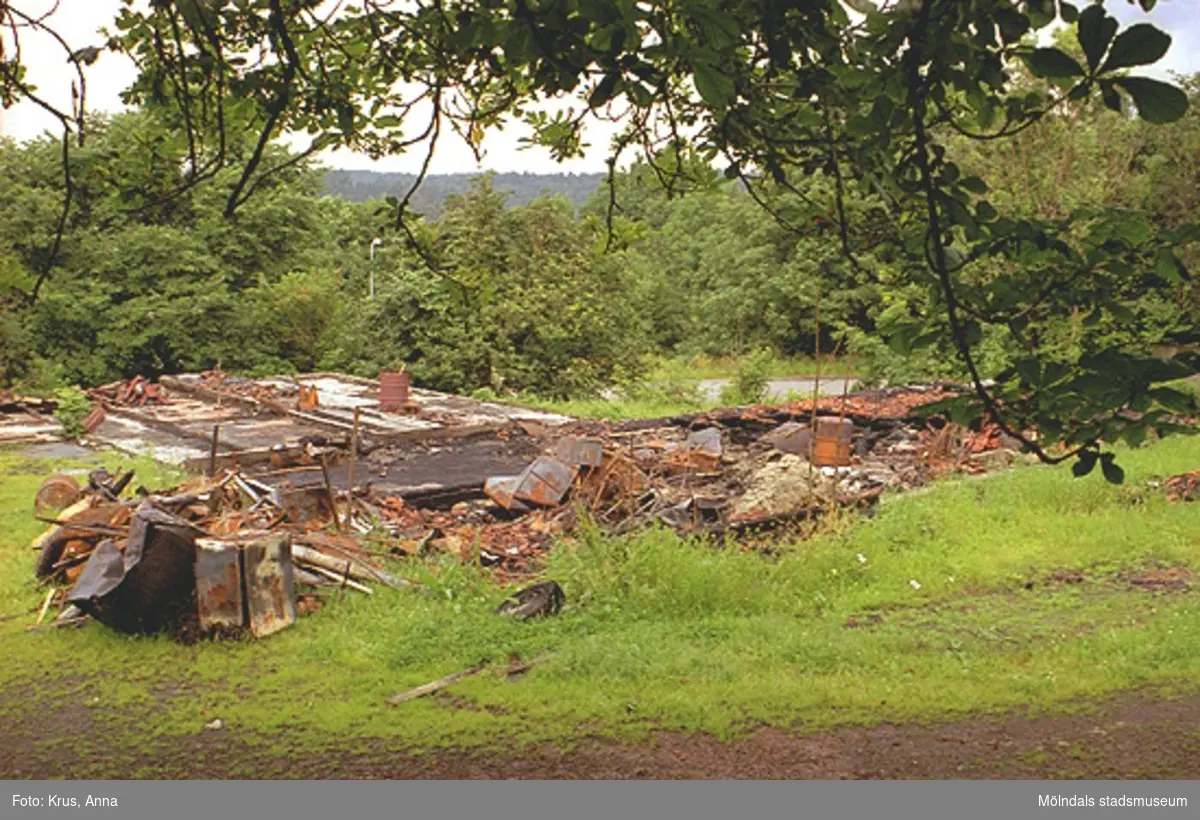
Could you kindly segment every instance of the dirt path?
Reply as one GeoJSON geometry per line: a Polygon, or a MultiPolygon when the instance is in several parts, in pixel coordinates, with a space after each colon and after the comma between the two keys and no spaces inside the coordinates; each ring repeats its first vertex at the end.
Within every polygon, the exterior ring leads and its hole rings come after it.
{"type": "Polygon", "coordinates": [[[207,731],[183,739],[153,740],[144,732],[93,731],[91,711],[81,705],[50,714],[37,709],[6,730],[6,742],[0,745],[0,778],[25,779],[103,777],[147,778],[454,779],[497,778],[589,779],[662,778],[844,779],[849,778],[991,778],[1200,779],[1200,695],[1172,700],[1131,694],[1066,715],[1031,717],[1021,714],[924,725],[878,725],[803,736],[768,728],[733,743],[721,743],[709,737],[661,733],[648,742],[636,745],[588,740],[565,754],[550,746],[534,747],[514,757],[495,752],[469,754],[449,752],[414,758],[378,744],[334,742],[318,753],[286,754],[287,738],[246,740],[230,729],[207,731]]]}

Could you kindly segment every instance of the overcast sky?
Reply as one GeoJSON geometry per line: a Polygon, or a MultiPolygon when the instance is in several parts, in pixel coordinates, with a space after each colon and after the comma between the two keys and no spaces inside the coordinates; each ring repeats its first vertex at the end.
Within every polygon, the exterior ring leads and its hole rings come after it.
{"type": "MultiPolygon", "coordinates": [[[[586,133],[586,140],[591,146],[584,159],[555,163],[544,149],[520,150],[519,138],[528,132],[515,123],[502,131],[489,133],[484,143],[486,154],[482,165],[476,163],[468,147],[454,135],[440,143],[432,167],[433,173],[470,172],[482,170],[544,172],[567,171],[603,171],[613,129],[593,122],[586,133]]],[[[1200,4],[1195,0],[1161,0],[1148,18],[1174,37],[1170,52],[1149,74],[1162,76],[1172,71],[1187,74],[1200,71],[1200,4]]],[[[26,32],[22,38],[22,59],[29,72],[29,78],[49,101],[65,109],[70,106],[71,81],[75,76],[61,49],[47,36],[26,32]]],[[[72,47],[103,43],[97,30],[113,21],[122,0],[61,0],[58,12],[51,18],[56,29],[72,47]]],[[[133,66],[121,56],[105,53],[88,72],[88,109],[119,110],[119,94],[134,78],[133,66]]],[[[55,125],[53,118],[28,102],[0,112],[0,133],[22,140],[36,136],[55,125]]],[[[323,158],[331,167],[415,172],[424,157],[418,153],[373,162],[370,158],[339,151],[323,158]]],[[[1121,0],[1109,0],[1106,7],[1126,25],[1147,17],[1138,7],[1121,0]]],[[[13,0],[21,9],[35,14],[51,8],[53,0],[13,0]]]]}

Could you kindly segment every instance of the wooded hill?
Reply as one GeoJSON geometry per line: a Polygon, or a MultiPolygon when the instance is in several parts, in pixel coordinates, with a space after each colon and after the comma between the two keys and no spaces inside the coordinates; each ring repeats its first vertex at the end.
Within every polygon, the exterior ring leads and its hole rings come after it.
{"type": "MultiPolygon", "coordinates": [[[[576,174],[572,173],[496,173],[491,180],[494,190],[507,196],[509,206],[527,205],[543,193],[567,197],[576,208],[582,207],[605,178],[605,173],[576,174]]],[[[390,196],[404,196],[416,179],[416,174],[363,170],[332,169],[325,174],[324,183],[328,193],[353,202],[358,202],[390,196]]],[[[479,176],[478,172],[428,175],[414,197],[412,204],[413,210],[431,216],[440,215],[445,197],[450,194],[465,194],[473,180],[479,176]]]]}

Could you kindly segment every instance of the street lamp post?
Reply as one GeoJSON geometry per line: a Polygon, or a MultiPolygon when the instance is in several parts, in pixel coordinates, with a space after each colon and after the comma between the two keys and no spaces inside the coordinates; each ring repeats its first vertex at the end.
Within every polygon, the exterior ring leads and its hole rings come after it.
{"type": "Polygon", "coordinates": [[[375,299],[375,274],[374,270],[375,248],[383,244],[383,240],[377,237],[372,240],[370,247],[370,261],[369,284],[369,299],[375,299]]]}

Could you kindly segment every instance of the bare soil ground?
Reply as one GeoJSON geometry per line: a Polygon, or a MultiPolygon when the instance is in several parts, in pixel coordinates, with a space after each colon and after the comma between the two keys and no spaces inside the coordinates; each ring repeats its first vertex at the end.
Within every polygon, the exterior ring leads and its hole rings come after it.
{"type": "MultiPolygon", "coordinates": [[[[94,724],[95,712],[82,705],[27,710],[14,726],[5,727],[6,741],[0,745],[0,778],[28,779],[67,778],[526,779],[736,779],[979,779],[1066,778],[1099,779],[1200,779],[1200,695],[1170,700],[1143,693],[1130,693],[1103,703],[1085,705],[1069,714],[1034,716],[1017,713],[919,725],[885,724],[804,735],[779,729],[762,729],[728,744],[707,736],[660,733],[644,743],[632,744],[586,739],[567,752],[551,746],[536,746],[514,755],[496,751],[473,753],[447,751],[415,757],[378,743],[333,740],[318,752],[280,753],[289,746],[287,737],[248,737],[227,729],[207,730],[185,738],[154,739],[149,731],[111,732],[94,724]]],[[[6,692],[0,698],[23,697],[30,693],[6,692]]],[[[130,715],[130,725],[145,725],[130,715]]],[[[302,747],[312,749],[311,737],[302,747]]]]}

